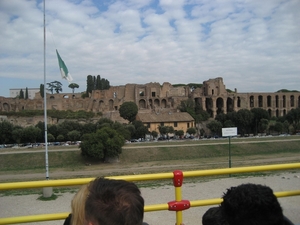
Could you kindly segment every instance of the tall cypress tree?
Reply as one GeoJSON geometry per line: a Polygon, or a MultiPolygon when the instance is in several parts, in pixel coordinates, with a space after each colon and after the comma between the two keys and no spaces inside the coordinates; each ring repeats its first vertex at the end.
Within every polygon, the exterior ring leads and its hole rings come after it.
{"type": "Polygon", "coordinates": [[[43,99],[44,97],[44,84],[40,84],[40,94],[43,99]]]}
{"type": "Polygon", "coordinates": [[[87,93],[92,93],[92,92],[94,89],[94,80],[92,75],[88,75],[87,78],[87,88],[86,93],[89,94],[87,93]]]}
{"type": "Polygon", "coordinates": [[[25,99],[28,99],[29,95],[28,97],[28,88],[26,86],[25,95],[25,99]]]}
{"type": "Polygon", "coordinates": [[[101,79],[100,75],[97,75],[96,84],[96,90],[101,90],[101,79]]]}
{"type": "Polygon", "coordinates": [[[24,93],[22,89],[20,90],[19,99],[24,99],[24,93]]]}

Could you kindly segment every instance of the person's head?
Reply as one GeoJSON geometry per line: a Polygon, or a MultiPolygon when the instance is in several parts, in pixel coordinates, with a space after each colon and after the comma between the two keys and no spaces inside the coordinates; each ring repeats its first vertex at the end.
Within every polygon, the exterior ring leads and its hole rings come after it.
{"type": "Polygon", "coordinates": [[[71,225],[80,225],[84,224],[85,220],[85,204],[88,193],[88,187],[87,185],[83,185],[75,195],[73,198],[71,202],[72,216],[71,221],[71,225]]]}
{"type": "Polygon", "coordinates": [[[97,178],[89,184],[89,194],[87,198],[85,206],[86,220],[89,225],[140,225],[143,223],[144,207],[144,200],[141,195],[139,188],[133,183],[122,180],[112,180],[101,178],[97,178]]]}
{"type": "Polygon", "coordinates": [[[223,217],[228,223],[230,225],[280,225],[284,224],[284,218],[283,214],[282,209],[278,201],[271,188],[269,187],[257,184],[243,184],[236,187],[231,187],[223,196],[223,201],[220,206],[221,213],[223,217]]]}
{"type": "Polygon", "coordinates": [[[202,224],[205,225],[227,225],[227,224],[223,218],[220,209],[220,207],[213,207],[211,208],[210,208],[203,214],[202,219],[202,224]]]}

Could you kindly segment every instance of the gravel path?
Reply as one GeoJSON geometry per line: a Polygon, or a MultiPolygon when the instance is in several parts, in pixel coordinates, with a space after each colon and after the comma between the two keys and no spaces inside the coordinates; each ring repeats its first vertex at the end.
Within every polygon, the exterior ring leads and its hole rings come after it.
{"type": "MultiPolygon", "coordinates": [[[[182,198],[188,200],[197,200],[222,197],[223,192],[228,188],[232,186],[236,186],[243,183],[256,183],[270,186],[274,192],[292,190],[298,190],[300,186],[300,171],[295,173],[278,173],[263,177],[228,178],[218,179],[203,182],[195,183],[184,182],[182,189],[182,198]]],[[[13,196],[1,197],[0,199],[0,218],[7,217],[53,213],[69,212],[71,199],[75,195],[72,193],[64,193],[55,200],[51,201],[40,201],[36,199],[40,196],[38,195],[13,196]]],[[[141,188],[142,194],[145,200],[146,205],[155,204],[161,204],[166,203],[175,199],[174,187],[166,185],[161,187],[141,188]]],[[[296,197],[279,198],[285,214],[292,222],[300,224],[300,196],[294,196],[296,197]]],[[[163,211],[145,213],[145,221],[151,225],[161,224],[168,225],[174,225],[176,220],[175,212],[163,211]]],[[[207,209],[212,206],[205,207],[199,207],[191,208],[183,212],[183,220],[186,225],[197,225],[202,224],[201,221],[202,216],[207,209]]],[[[64,221],[52,221],[50,222],[28,223],[26,224],[39,225],[62,225],[64,221]]]]}

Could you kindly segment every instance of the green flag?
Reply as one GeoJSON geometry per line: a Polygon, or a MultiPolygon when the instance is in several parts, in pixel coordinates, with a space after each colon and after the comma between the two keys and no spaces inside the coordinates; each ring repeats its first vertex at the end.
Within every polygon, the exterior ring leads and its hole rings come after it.
{"type": "Polygon", "coordinates": [[[59,69],[60,69],[62,78],[67,80],[70,84],[73,79],[69,73],[67,68],[64,62],[61,58],[57,50],[56,49],[57,57],[58,57],[59,69]]]}

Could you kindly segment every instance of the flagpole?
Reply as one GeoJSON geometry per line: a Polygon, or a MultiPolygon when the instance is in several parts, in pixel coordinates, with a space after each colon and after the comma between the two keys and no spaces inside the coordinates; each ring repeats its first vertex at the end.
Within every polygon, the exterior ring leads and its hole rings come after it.
{"type": "Polygon", "coordinates": [[[43,19],[44,23],[44,124],[45,130],[44,128],[45,134],[45,138],[44,136],[45,142],[45,156],[46,174],[46,180],[49,180],[49,176],[48,153],[48,146],[47,129],[47,104],[46,79],[46,31],[45,14],[45,0],[43,2],[43,9],[44,15],[43,19]]]}

